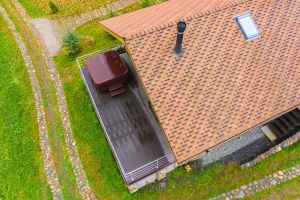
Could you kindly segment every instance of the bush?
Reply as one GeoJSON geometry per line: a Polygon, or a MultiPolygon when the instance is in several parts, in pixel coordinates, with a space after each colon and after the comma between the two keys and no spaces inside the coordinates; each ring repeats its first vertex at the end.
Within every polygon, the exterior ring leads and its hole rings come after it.
{"type": "Polygon", "coordinates": [[[144,8],[150,6],[151,4],[150,0],[141,0],[140,4],[142,5],[140,6],[144,8]]]}
{"type": "Polygon", "coordinates": [[[67,31],[63,38],[63,43],[65,47],[66,47],[69,54],[70,55],[74,55],[78,53],[81,49],[80,44],[80,37],[76,32],[72,31],[67,31]]]}
{"type": "Polygon", "coordinates": [[[51,1],[50,0],[49,5],[50,9],[52,14],[55,14],[59,11],[57,6],[51,1]]]}
{"type": "Polygon", "coordinates": [[[141,0],[140,5],[142,6],[140,7],[144,7],[142,8],[148,7],[152,5],[157,4],[162,2],[162,0],[141,0]]]}

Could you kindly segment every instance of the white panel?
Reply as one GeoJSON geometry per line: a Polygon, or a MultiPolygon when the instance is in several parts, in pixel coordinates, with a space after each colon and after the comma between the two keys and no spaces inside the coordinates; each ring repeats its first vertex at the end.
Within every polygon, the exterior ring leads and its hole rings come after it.
{"type": "Polygon", "coordinates": [[[239,20],[241,26],[244,32],[247,36],[247,38],[251,38],[251,37],[256,35],[260,33],[259,32],[256,27],[256,26],[250,16],[246,17],[245,17],[239,20]]]}
{"type": "Polygon", "coordinates": [[[239,25],[241,30],[245,36],[247,40],[248,41],[249,41],[258,37],[261,35],[260,32],[257,27],[250,13],[245,13],[241,15],[236,17],[236,19],[239,25]]]}

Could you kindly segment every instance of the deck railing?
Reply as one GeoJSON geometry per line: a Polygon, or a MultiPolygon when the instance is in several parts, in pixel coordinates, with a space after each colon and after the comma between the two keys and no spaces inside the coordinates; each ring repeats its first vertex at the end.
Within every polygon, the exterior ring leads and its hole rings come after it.
{"type": "Polygon", "coordinates": [[[81,56],[76,59],[79,67],[83,67],[85,66],[85,62],[87,59],[97,55],[101,53],[103,53],[110,50],[117,50],[121,48],[125,48],[124,47],[122,44],[118,44],[118,45],[111,46],[100,50],[98,50],[94,52],[81,56]]]}
{"type": "Polygon", "coordinates": [[[126,181],[133,181],[137,180],[141,178],[146,174],[150,174],[168,165],[174,161],[173,155],[172,154],[168,154],[151,162],[144,165],[128,173],[124,174],[124,179],[125,177],[126,181]]]}
{"type": "MultiPolygon", "coordinates": [[[[119,167],[122,173],[123,177],[127,183],[131,183],[142,178],[147,174],[149,175],[154,172],[162,168],[167,166],[172,163],[175,162],[175,158],[171,152],[166,155],[148,163],[134,170],[127,173],[124,170],[117,156],[113,146],[109,137],[106,131],[105,127],[103,127],[104,129],[105,134],[114,153],[119,167]]],[[[79,57],[77,59],[76,58],[79,69],[85,67],[85,61],[89,58],[110,50],[118,50],[124,48],[124,46],[120,44],[113,46],[93,52],[79,57]]],[[[104,126],[101,117],[99,113],[97,113],[98,116],[102,126],[104,126]]],[[[93,101],[93,103],[96,110],[97,110],[96,105],[93,101]]],[[[91,94],[89,90],[90,96],[91,94]]]]}

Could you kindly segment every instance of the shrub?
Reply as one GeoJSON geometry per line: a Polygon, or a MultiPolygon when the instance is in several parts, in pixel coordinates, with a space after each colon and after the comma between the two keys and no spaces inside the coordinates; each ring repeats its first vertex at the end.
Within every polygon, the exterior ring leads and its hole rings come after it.
{"type": "Polygon", "coordinates": [[[157,4],[162,2],[162,0],[141,0],[140,4],[142,8],[143,7],[144,8],[152,5],[157,4]]]}
{"type": "Polygon", "coordinates": [[[80,44],[80,37],[76,32],[72,31],[68,30],[70,31],[67,31],[63,38],[63,43],[65,47],[66,47],[69,54],[70,55],[74,55],[78,53],[81,49],[80,44]]]}
{"type": "Polygon", "coordinates": [[[142,5],[140,6],[144,8],[150,6],[151,4],[150,0],[141,0],[140,4],[142,5]]]}
{"type": "Polygon", "coordinates": [[[57,6],[51,1],[50,0],[49,5],[50,9],[52,14],[55,14],[59,11],[57,6]]]}

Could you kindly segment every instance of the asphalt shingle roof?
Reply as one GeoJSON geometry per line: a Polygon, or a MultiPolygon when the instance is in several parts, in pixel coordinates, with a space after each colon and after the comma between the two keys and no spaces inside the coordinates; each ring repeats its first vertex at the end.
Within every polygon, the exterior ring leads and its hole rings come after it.
{"type": "MultiPolygon", "coordinates": [[[[160,10],[161,16],[167,15],[163,20],[144,26],[143,10],[101,22],[101,24],[123,38],[151,103],[177,160],[181,163],[218,144],[242,133],[280,114],[300,105],[300,0],[246,0],[230,2],[221,0],[217,1],[204,9],[196,9],[195,6],[202,4],[206,0],[171,0],[169,6],[174,4],[178,11],[183,10],[180,16],[173,16],[167,8],[160,10]],[[236,23],[234,17],[245,12],[250,12],[263,36],[247,43],[236,23]],[[184,52],[183,56],[179,59],[173,51],[177,32],[176,25],[179,19],[184,19],[187,24],[187,28],[184,34],[183,46],[184,52]],[[131,29],[132,20],[141,17],[139,28],[131,29]],[[132,31],[121,29],[113,29],[119,22],[132,31]],[[179,5],[187,2],[194,3],[188,8],[179,5]]],[[[149,16],[149,10],[145,9],[145,16],[149,16]]]]}

